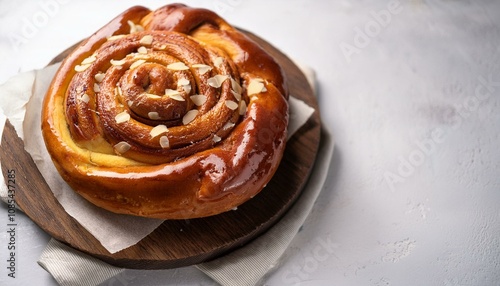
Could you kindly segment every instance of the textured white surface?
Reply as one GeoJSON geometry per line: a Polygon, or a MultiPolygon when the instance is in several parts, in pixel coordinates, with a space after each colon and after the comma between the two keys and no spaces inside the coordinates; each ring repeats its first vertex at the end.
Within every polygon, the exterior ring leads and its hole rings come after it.
{"type": "MultiPolygon", "coordinates": [[[[500,154],[497,147],[500,143],[500,2],[496,1],[323,1],[265,1],[211,0],[184,2],[218,11],[230,22],[253,32],[268,40],[291,57],[313,67],[317,72],[319,99],[323,121],[332,130],[336,145],[330,177],[311,215],[276,269],[262,283],[270,285],[494,285],[500,282],[500,175],[500,154]]],[[[18,72],[45,66],[55,54],[94,31],[120,11],[139,2],[127,1],[118,2],[35,0],[31,1],[0,1],[0,83],[18,72]],[[60,3],[49,9],[46,3],[60,3]],[[19,45],[12,42],[13,37],[21,41],[19,45]]],[[[6,260],[7,232],[0,232],[0,285],[54,285],[53,280],[35,263],[49,238],[29,220],[18,213],[17,239],[19,260],[16,279],[7,278],[6,260]]],[[[189,267],[175,270],[145,272],[128,270],[102,285],[213,285],[210,279],[195,269],[189,267]]],[[[0,225],[7,229],[7,209],[0,205],[0,225]]],[[[141,5],[153,8],[163,5],[167,1],[141,1],[141,5]]]]}

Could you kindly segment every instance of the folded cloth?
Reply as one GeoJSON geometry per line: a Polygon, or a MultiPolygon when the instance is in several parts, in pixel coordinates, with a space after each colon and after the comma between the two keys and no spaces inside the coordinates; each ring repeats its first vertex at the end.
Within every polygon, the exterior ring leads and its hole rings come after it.
{"type": "MultiPolygon", "coordinates": [[[[323,125],[322,132],[322,138],[316,163],[311,176],[300,198],[290,211],[277,224],[264,234],[247,245],[221,258],[194,266],[222,285],[255,285],[275,265],[290,243],[309,213],[322,187],[327,175],[330,162],[333,152],[333,142],[329,133],[323,125]]],[[[49,243],[39,259],[39,264],[52,275],[60,285],[98,285],[125,270],[109,265],[97,259],[77,251],[53,239],[49,243]]],[[[310,115],[306,105],[299,100],[291,99],[291,107],[300,110],[306,110],[306,112],[297,112],[293,114],[291,120],[302,122],[296,128],[300,127],[310,115]]],[[[13,114],[6,114],[16,128],[17,132],[22,136],[22,129],[24,113],[20,116],[12,111],[13,114]]],[[[301,67],[310,82],[314,87],[314,73],[306,67],[301,67]]],[[[18,90],[24,90],[29,93],[27,87],[13,85],[18,90]]],[[[5,117],[0,113],[0,119],[5,121],[5,117]]],[[[21,77],[30,77],[34,75],[26,74],[21,77]]],[[[14,106],[22,111],[22,106],[14,106]]],[[[0,187],[0,195],[3,193],[0,187]]]]}
{"type": "MultiPolygon", "coordinates": [[[[327,128],[322,128],[321,141],[316,162],[309,180],[299,199],[283,218],[267,232],[243,247],[215,260],[197,265],[196,267],[221,285],[226,286],[252,286],[257,284],[277,263],[300,228],[310,212],[325,182],[333,152],[334,144],[331,136],[327,128]]],[[[40,257],[39,264],[50,273],[61,286],[89,286],[98,285],[119,274],[126,269],[114,267],[88,255],[79,252],[57,241],[52,239],[40,257]]]]}

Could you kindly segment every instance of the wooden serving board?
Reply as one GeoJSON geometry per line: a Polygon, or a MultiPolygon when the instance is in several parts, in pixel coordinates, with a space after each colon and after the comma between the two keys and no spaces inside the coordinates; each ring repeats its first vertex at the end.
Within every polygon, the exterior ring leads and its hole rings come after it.
{"type": "MultiPolygon", "coordinates": [[[[288,142],[283,159],[274,177],[262,192],[236,210],[207,218],[184,220],[168,220],[140,242],[117,253],[111,254],[85,229],[77,221],[67,214],[53,195],[30,156],[24,149],[23,143],[9,123],[5,126],[1,142],[0,155],[3,175],[7,176],[7,170],[14,169],[16,173],[16,201],[19,207],[41,228],[54,238],[76,249],[116,266],[137,269],[162,269],[179,267],[196,264],[216,258],[240,247],[264,232],[279,220],[298,198],[307,181],[314,163],[319,146],[321,125],[317,102],[311,87],[302,72],[290,59],[268,43],[251,33],[246,33],[263,46],[282,65],[287,75],[291,94],[305,102],[316,110],[308,121],[288,142]]],[[[53,62],[60,62],[72,49],[71,48],[56,57],[53,62]]]]}

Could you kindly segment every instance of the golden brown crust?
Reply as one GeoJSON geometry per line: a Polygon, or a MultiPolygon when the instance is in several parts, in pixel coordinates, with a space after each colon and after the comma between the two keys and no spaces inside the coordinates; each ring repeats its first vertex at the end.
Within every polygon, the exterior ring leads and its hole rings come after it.
{"type": "Polygon", "coordinates": [[[288,118],[288,93],[283,72],[277,63],[259,46],[211,11],[174,4],[152,11],[142,7],[134,7],[121,14],[81,44],[64,60],[51,85],[44,101],[42,113],[42,131],[46,145],[59,172],[74,190],[93,203],[112,212],[167,219],[195,218],[218,214],[233,209],[260,192],[276,171],[284,151],[288,118]]]}

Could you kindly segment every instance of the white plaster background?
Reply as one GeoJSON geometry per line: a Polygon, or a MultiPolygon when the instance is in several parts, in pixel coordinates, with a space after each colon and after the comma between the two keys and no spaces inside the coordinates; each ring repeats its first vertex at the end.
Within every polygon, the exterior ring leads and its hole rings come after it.
{"type": "MultiPolygon", "coordinates": [[[[496,1],[304,1],[274,1],[208,0],[183,2],[217,11],[230,22],[265,38],[291,57],[314,68],[317,72],[320,107],[323,121],[333,133],[336,145],[330,176],[314,210],[277,267],[262,282],[267,285],[498,285],[500,281],[500,86],[500,2],[496,1]],[[381,11],[389,11],[391,20],[381,21],[375,15],[388,15],[381,11]]],[[[43,67],[59,52],[93,32],[122,10],[137,3],[154,9],[169,1],[105,1],[48,0],[12,1],[0,0],[0,83],[19,72],[43,67]]],[[[53,279],[35,263],[49,238],[29,220],[18,213],[18,279],[9,279],[5,267],[7,235],[3,230],[0,235],[0,274],[0,285],[55,285],[53,279]]],[[[210,279],[193,267],[172,270],[147,272],[128,271],[102,285],[214,285],[210,279]]],[[[7,220],[6,206],[0,205],[0,224],[6,228],[7,220]]]]}

